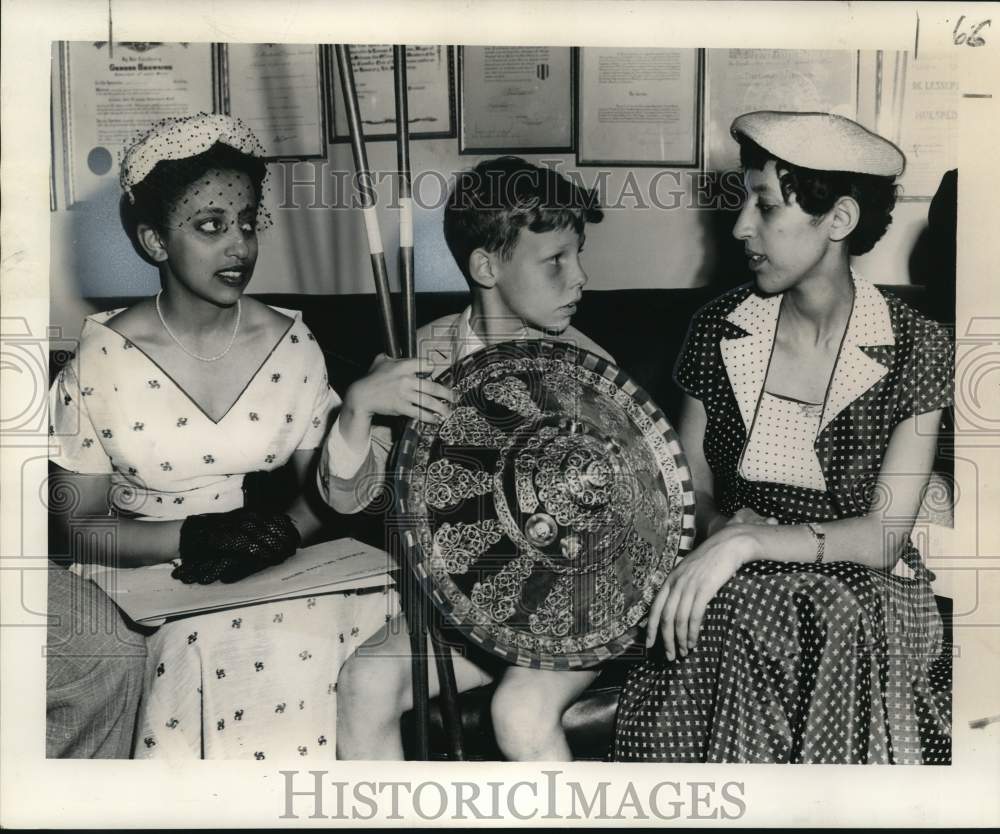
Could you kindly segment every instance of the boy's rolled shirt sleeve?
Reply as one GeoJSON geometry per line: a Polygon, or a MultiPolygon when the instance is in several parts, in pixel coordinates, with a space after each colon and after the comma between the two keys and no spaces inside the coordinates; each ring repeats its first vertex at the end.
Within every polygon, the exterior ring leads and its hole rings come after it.
{"type": "Polygon", "coordinates": [[[328,462],[328,471],[332,476],[342,479],[351,479],[358,472],[368,455],[371,446],[372,434],[371,429],[364,448],[361,452],[351,447],[342,434],[338,417],[329,433],[324,451],[325,457],[328,462]]]}
{"type": "Polygon", "coordinates": [[[388,426],[374,425],[370,432],[367,448],[362,454],[352,448],[343,437],[340,431],[338,418],[331,430],[324,446],[317,472],[317,485],[321,495],[328,505],[341,513],[348,514],[358,512],[370,504],[382,488],[386,477],[386,467],[392,444],[391,430],[388,426]]]}

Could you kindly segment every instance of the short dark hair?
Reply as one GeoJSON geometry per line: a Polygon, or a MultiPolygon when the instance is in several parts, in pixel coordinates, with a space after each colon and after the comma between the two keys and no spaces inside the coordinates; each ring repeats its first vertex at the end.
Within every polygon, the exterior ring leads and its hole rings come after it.
{"type": "Polygon", "coordinates": [[[892,222],[891,214],[897,198],[897,187],[894,177],[843,171],[821,171],[794,165],[774,155],[749,138],[741,135],[737,140],[740,146],[740,162],[744,170],[751,169],[762,170],[768,161],[774,160],[783,198],[787,204],[792,193],[802,210],[815,217],[821,216],[830,210],[841,196],[851,196],[858,204],[861,211],[858,223],[848,238],[850,255],[861,255],[871,250],[892,222]]]}
{"type": "Polygon", "coordinates": [[[497,253],[506,260],[512,256],[521,228],[537,233],[571,228],[581,235],[586,223],[599,223],[603,218],[596,191],[574,183],[554,169],[539,167],[513,155],[482,161],[475,168],[458,173],[444,213],[444,235],[452,255],[467,281],[472,282],[469,270],[470,255],[478,248],[497,253]]]}
{"type": "Polygon", "coordinates": [[[256,201],[260,204],[267,170],[265,161],[221,143],[217,143],[206,151],[184,159],[160,160],[146,177],[132,188],[132,199],[126,194],[121,195],[119,213],[122,225],[134,248],[143,259],[153,263],[138,240],[138,225],[145,224],[163,232],[170,212],[187,189],[210,170],[233,170],[247,174],[251,181],[256,201]]]}

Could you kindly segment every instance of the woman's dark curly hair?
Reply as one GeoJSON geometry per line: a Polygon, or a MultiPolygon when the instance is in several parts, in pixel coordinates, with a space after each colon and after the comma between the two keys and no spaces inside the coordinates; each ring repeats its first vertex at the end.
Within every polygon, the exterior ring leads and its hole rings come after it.
{"type": "Polygon", "coordinates": [[[154,263],[139,242],[138,227],[144,223],[161,232],[165,231],[167,218],[187,189],[210,170],[232,170],[244,173],[250,178],[258,208],[258,227],[261,219],[263,184],[267,171],[265,160],[251,156],[222,143],[217,143],[206,151],[191,157],[173,160],[160,160],[146,177],[132,188],[132,201],[126,193],[120,198],[119,211],[121,223],[135,250],[146,261],[154,263]]]}
{"type": "Polygon", "coordinates": [[[742,134],[737,140],[740,146],[740,161],[743,169],[763,170],[768,161],[774,160],[783,197],[786,203],[792,194],[803,211],[817,218],[828,212],[841,196],[851,196],[860,206],[860,219],[848,239],[850,255],[860,255],[870,251],[886,231],[892,220],[891,214],[897,198],[896,178],[843,171],[819,171],[794,165],[775,156],[742,134]]]}

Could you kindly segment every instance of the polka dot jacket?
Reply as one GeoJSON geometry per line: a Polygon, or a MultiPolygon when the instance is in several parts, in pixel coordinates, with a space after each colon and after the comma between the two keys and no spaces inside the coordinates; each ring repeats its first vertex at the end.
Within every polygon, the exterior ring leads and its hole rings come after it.
{"type": "MultiPolygon", "coordinates": [[[[806,763],[950,763],[950,666],[942,648],[942,623],[916,549],[909,543],[905,559],[916,566],[912,579],[850,562],[778,562],[761,560],[745,564],[708,604],[695,649],[671,663],[655,651],[629,674],[621,695],[611,758],[621,761],[806,763]]],[[[786,473],[762,460],[745,461],[748,434],[755,433],[781,297],[759,297],[750,286],[739,288],[710,303],[695,316],[675,374],[681,387],[704,404],[707,417],[704,451],[713,471],[717,504],[728,515],[745,506],[788,523],[864,515],[873,502],[876,479],[894,426],[911,415],[944,407],[951,402],[952,352],[944,331],[856,275],[854,307],[822,412],[804,421],[816,441],[796,444],[803,466],[786,473]],[[772,481],[748,480],[741,472],[757,477],[769,468],[772,481]]]]}
{"type": "MultiPolygon", "coordinates": [[[[781,296],[760,296],[747,284],[709,303],[695,316],[674,374],[682,389],[703,403],[708,418],[703,451],[715,477],[715,499],[720,511],[730,515],[744,506],[775,517],[782,523],[819,522],[866,515],[875,500],[876,481],[893,430],[903,419],[952,404],[953,355],[951,343],[944,330],[895,298],[884,294],[862,277],[855,275],[855,302],[823,408],[813,449],[826,489],[747,479],[741,475],[744,450],[761,402],[778,319],[781,296]]],[[[909,543],[902,558],[913,566],[920,556],[909,543]]]]}

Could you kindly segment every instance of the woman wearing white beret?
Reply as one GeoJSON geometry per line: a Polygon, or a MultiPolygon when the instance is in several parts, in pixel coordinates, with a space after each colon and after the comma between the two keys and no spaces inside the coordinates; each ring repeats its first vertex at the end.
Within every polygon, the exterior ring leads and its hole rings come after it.
{"type": "Polygon", "coordinates": [[[650,610],[647,645],[662,637],[663,656],[649,659],[629,676],[621,701],[613,753],[615,760],[854,763],[944,763],[950,761],[950,711],[929,686],[930,666],[941,650],[942,626],[922,558],[909,537],[933,463],[941,411],[952,402],[952,347],[943,330],[851,270],[850,257],[869,251],[888,228],[904,157],[895,146],[847,118],[817,113],[754,112],[737,118],[730,129],[740,146],[747,196],[734,228],[756,280],[709,303],[694,318],[674,376],[686,394],[679,428],[697,490],[700,545],[675,567],[650,610]]]}

